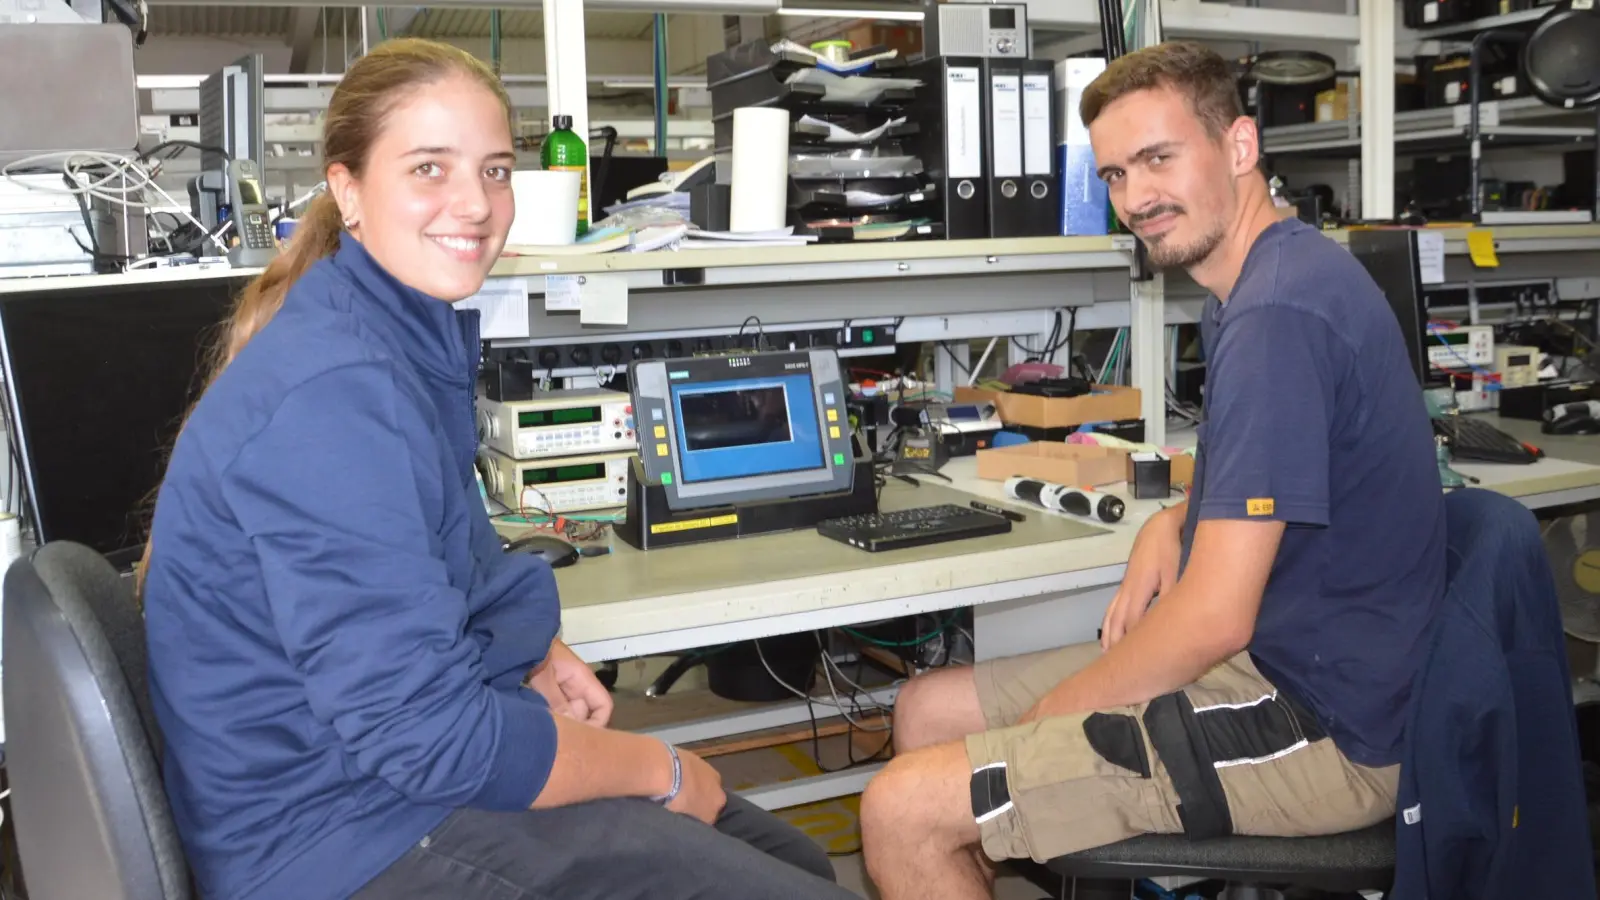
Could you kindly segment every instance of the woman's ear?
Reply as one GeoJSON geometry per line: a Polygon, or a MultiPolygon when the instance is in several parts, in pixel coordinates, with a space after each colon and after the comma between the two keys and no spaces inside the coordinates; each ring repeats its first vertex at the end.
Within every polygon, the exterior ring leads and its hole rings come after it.
{"type": "Polygon", "coordinates": [[[335,201],[340,211],[341,218],[347,229],[358,225],[361,220],[361,209],[359,184],[347,167],[340,162],[330,166],[327,171],[328,191],[335,201]]]}

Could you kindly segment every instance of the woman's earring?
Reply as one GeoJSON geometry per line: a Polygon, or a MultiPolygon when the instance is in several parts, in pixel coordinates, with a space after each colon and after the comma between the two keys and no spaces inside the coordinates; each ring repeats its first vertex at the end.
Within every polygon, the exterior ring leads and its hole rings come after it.
{"type": "Polygon", "coordinates": [[[343,225],[346,230],[352,230],[360,223],[356,220],[352,219],[343,219],[343,225]]]}

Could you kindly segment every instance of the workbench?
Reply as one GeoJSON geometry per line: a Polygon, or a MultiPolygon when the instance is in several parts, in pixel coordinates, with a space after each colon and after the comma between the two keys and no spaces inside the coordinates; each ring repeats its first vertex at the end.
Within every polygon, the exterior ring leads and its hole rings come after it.
{"type": "MultiPolygon", "coordinates": [[[[1000,482],[978,479],[974,457],[953,460],[941,471],[954,482],[949,487],[926,478],[918,488],[891,481],[881,496],[884,509],[983,499],[1012,506],[1028,516],[1009,534],[877,554],[866,553],[803,531],[641,552],[613,539],[613,552],[557,571],[564,618],[563,637],[582,658],[592,662],[666,653],[731,642],[873,622],[898,616],[974,607],[974,648],[980,660],[1092,640],[1123,573],[1138,529],[1163,502],[1129,500],[1127,518],[1114,525],[1086,522],[1006,500],[1000,482]]],[[[1531,465],[1458,463],[1457,470],[1537,511],[1600,501],[1600,437],[1541,436],[1537,424],[1488,416],[1496,426],[1546,449],[1547,457],[1531,465]]],[[[684,743],[807,722],[813,712],[803,702],[758,705],[737,713],[649,730],[664,739],[684,743]]],[[[878,767],[863,767],[757,789],[747,795],[765,808],[780,808],[859,792],[878,767]]],[[[886,704],[894,697],[893,687],[873,692],[873,698],[886,704]]],[[[1126,498],[1123,484],[1108,489],[1126,498]]]]}

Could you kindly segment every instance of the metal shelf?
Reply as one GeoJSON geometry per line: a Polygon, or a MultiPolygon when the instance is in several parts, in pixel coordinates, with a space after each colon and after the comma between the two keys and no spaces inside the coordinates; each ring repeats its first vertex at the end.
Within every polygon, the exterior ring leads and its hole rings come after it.
{"type": "MultiPolygon", "coordinates": [[[[1577,146],[1593,142],[1595,133],[1593,128],[1500,125],[1480,128],[1480,136],[1486,149],[1564,145],[1577,146]]],[[[1429,155],[1467,151],[1469,129],[1465,126],[1396,133],[1395,146],[1397,155],[1429,155]]],[[[1310,140],[1267,144],[1267,153],[1277,156],[1298,156],[1342,159],[1359,157],[1361,152],[1360,137],[1343,139],[1310,140]]]]}
{"type": "Polygon", "coordinates": [[[1436,26],[1414,29],[1415,35],[1421,39],[1439,40],[1457,38],[1469,38],[1482,31],[1531,25],[1535,23],[1550,11],[1551,7],[1539,7],[1495,16],[1436,26]]]}
{"type": "Polygon", "coordinates": [[[871,242],[785,247],[712,249],[540,257],[508,257],[495,264],[493,276],[539,276],[557,274],[612,274],[625,278],[631,291],[680,287],[751,286],[892,279],[1105,271],[1126,272],[1131,264],[1132,241],[1108,236],[946,241],[871,242]]]}
{"type": "MultiPolygon", "coordinates": [[[[1547,105],[1533,97],[1480,103],[1480,131],[1488,147],[1527,146],[1580,143],[1594,138],[1593,111],[1567,110],[1547,105]],[[1583,127],[1567,123],[1584,122],[1583,127]]],[[[1463,105],[1402,112],[1394,118],[1396,152],[1402,154],[1424,154],[1466,148],[1469,108],[1463,105]]],[[[1264,134],[1265,152],[1272,155],[1292,155],[1337,158],[1359,157],[1361,150],[1360,122],[1348,120],[1266,128],[1264,134]]]]}

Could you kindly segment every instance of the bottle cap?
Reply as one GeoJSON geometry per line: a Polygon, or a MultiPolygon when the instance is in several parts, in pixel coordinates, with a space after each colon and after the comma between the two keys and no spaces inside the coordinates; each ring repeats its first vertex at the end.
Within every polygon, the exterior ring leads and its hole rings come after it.
{"type": "Polygon", "coordinates": [[[557,115],[553,117],[553,123],[555,128],[569,130],[572,128],[572,117],[569,115],[557,115]]]}

